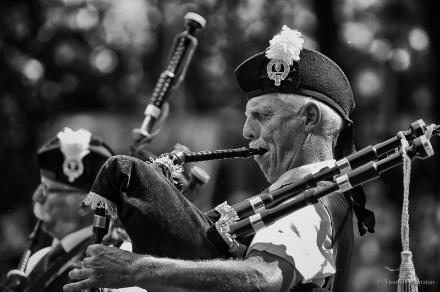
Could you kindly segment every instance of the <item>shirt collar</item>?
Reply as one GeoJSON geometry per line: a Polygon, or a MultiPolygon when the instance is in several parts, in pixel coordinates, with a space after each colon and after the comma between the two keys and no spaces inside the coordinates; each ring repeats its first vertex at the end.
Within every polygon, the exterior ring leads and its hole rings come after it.
{"type": "Polygon", "coordinates": [[[93,232],[93,226],[90,225],[81,229],[71,233],[66,236],[62,239],[60,240],[54,239],[52,243],[52,247],[53,247],[60,243],[63,248],[65,252],[69,252],[73,249],[80,243],[89,237],[92,236],[93,232]]]}
{"type": "Polygon", "coordinates": [[[329,159],[331,160],[327,160],[301,166],[290,170],[281,175],[278,180],[269,187],[269,191],[273,191],[278,189],[285,185],[292,183],[301,179],[305,176],[309,174],[314,174],[318,172],[322,169],[326,167],[332,167],[336,164],[334,159],[329,159]]]}

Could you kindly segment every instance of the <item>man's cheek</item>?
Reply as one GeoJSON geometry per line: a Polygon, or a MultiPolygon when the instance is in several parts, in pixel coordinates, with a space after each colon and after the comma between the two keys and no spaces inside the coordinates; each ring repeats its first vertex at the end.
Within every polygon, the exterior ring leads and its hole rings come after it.
{"type": "Polygon", "coordinates": [[[265,157],[264,164],[266,176],[270,177],[271,176],[275,166],[275,162],[273,158],[272,153],[271,154],[265,157]]]}
{"type": "Polygon", "coordinates": [[[50,221],[51,217],[49,213],[45,207],[41,204],[39,203],[35,203],[33,208],[34,214],[39,220],[46,221],[50,221]]]}
{"type": "Polygon", "coordinates": [[[266,128],[262,130],[260,134],[261,139],[267,143],[269,143],[273,141],[272,135],[273,137],[273,131],[269,130],[271,129],[266,128]]]}

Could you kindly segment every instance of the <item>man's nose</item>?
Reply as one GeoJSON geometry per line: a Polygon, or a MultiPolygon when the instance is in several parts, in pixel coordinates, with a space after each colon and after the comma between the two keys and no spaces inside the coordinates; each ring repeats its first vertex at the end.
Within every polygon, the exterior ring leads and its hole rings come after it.
{"type": "Polygon", "coordinates": [[[252,117],[247,117],[243,127],[243,129],[242,133],[244,138],[250,140],[254,140],[258,138],[259,136],[259,128],[255,120],[252,119],[252,117]]]}
{"type": "Polygon", "coordinates": [[[47,195],[47,193],[45,189],[44,185],[40,184],[34,192],[32,197],[34,202],[44,203],[46,199],[47,195]]]}

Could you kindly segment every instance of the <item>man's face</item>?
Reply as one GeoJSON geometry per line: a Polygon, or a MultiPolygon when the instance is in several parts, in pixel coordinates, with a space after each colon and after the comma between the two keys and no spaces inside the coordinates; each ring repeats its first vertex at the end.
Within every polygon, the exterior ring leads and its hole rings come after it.
{"type": "Polygon", "coordinates": [[[82,201],[84,191],[72,187],[68,185],[64,184],[42,177],[42,183],[33,195],[34,207],[34,215],[43,222],[42,226],[44,231],[56,238],[61,239],[66,235],[80,228],[81,217],[79,214],[79,208],[82,201]]]}
{"type": "Polygon", "coordinates": [[[271,183],[275,182],[283,173],[290,169],[297,167],[299,160],[298,154],[305,136],[304,127],[304,119],[301,118],[294,106],[279,99],[277,93],[271,93],[255,97],[249,100],[246,107],[246,121],[243,127],[243,136],[250,141],[250,148],[263,148],[269,150],[265,154],[254,157],[264,174],[267,180],[271,183]]]}

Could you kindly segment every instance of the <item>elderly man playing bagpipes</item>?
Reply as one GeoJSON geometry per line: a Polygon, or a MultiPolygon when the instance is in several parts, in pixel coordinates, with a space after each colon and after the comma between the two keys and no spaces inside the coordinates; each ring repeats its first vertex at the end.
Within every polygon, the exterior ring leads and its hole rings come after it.
{"type": "MultiPolygon", "coordinates": [[[[205,214],[183,197],[173,183],[180,171],[164,159],[146,162],[127,156],[116,156],[109,159],[101,170],[85,203],[97,209],[104,208],[108,215],[121,221],[132,241],[133,253],[98,244],[89,246],[82,268],[70,272],[69,277],[76,282],[63,287],[65,291],[102,287],[112,288],[136,286],[155,291],[344,291],[348,276],[353,240],[352,209],[357,214],[359,232],[373,231],[374,215],[364,208],[365,196],[361,188],[346,192],[336,192],[279,219],[267,226],[260,220],[253,221],[259,228],[255,235],[239,240],[228,235],[224,228],[236,215],[226,203],[205,214]]],[[[317,51],[304,48],[301,34],[284,26],[281,32],[271,40],[269,48],[243,62],[235,71],[238,83],[248,100],[246,107],[246,121],[243,127],[243,136],[248,139],[250,148],[261,150],[255,159],[271,186],[265,192],[275,192],[305,177],[335,165],[335,161],[353,152],[353,124],[349,117],[354,108],[353,95],[348,81],[342,70],[331,60],[317,51]]],[[[258,213],[262,206],[261,200],[249,199],[248,203],[258,213]]],[[[318,188],[325,186],[327,182],[319,182],[318,188]]]]}

